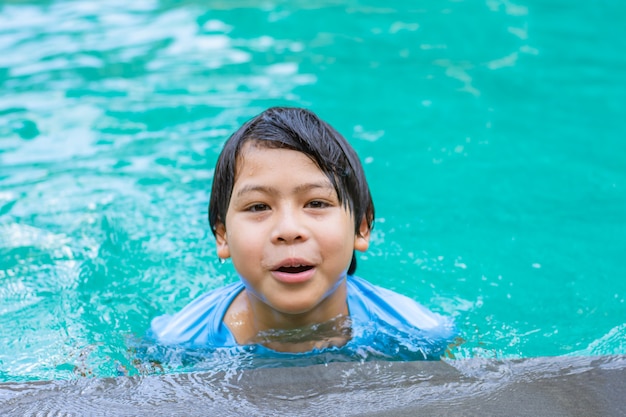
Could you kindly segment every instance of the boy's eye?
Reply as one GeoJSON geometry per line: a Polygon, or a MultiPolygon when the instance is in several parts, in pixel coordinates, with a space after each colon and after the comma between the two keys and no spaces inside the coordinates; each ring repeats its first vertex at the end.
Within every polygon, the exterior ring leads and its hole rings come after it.
{"type": "Polygon", "coordinates": [[[262,203],[258,203],[252,205],[247,208],[247,211],[253,212],[257,212],[264,211],[269,209],[269,206],[266,204],[262,203]]]}
{"type": "Polygon", "coordinates": [[[313,201],[308,202],[306,206],[310,208],[325,208],[330,206],[330,204],[324,201],[317,200],[313,200],[313,201]]]}

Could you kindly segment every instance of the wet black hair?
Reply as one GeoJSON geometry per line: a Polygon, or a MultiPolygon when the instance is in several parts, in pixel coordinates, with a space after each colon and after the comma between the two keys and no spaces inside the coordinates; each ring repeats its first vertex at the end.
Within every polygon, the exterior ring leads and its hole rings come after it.
{"type": "MultiPolygon", "coordinates": [[[[258,146],[270,148],[289,149],[304,153],[313,160],[330,181],[337,193],[339,202],[346,207],[354,217],[356,234],[360,234],[360,224],[364,218],[370,230],[374,227],[374,206],[362,166],[356,152],[341,134],[311,111],[302,108],[288,107],[272,107],[243,124],[226,142],[219,156],[215,169],[208,211],[208,219],[214,236],[218,223],[224,223],[235,181],[237,162],[244,144],[252,141],[258,146]]],[[[352,260],[347,273],[351,275],[356,271],[356,258],[353,251],[352,260]]]]}

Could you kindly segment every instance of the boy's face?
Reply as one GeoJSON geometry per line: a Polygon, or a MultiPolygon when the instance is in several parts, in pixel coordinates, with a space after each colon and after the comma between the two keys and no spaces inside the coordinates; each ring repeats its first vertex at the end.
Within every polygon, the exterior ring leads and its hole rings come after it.
{"type": "Polygon", "coordinates": [[[366,251],[369,241],[369,230],[365,221],[361,222],[360,235],[356,235],[352,215],[338,200],[337,193],[326,176],[310,158],[301,152],[285,149],[270,149],[248,142],[242,149],[236,166],[236,178],[224,224],[217,224],[216,235],[219,258],[231,257],[234,265],[243,280],[255,314],[310,315],[326,321],[346,310],[345,291],[335,291],[346,283],[343,279],[352,257],[353,250],[366,251]]]}

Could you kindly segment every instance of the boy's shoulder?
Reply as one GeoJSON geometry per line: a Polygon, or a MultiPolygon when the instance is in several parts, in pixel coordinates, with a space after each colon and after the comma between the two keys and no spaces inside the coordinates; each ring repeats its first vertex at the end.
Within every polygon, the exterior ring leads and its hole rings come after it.
{"type": "Polygon", "coordinates": [[[243,284],[239,281],[228,285],[214,289],[199,296],[174,315],[163,315],[154,318],[151,323],[151,332],[153,337],[160,342],[166,344],[174,344],[189,343],[195,345],[218,344],[223,346],[232,344],[230,332],[226,331],[222,320],[233,299],[243,290],[243,284]]]}
{"type": "Polygon", "coordinates": [[[371,283],[361,277],[349,276],[347,281],[348,285],[348,301],[350,313],[354,320],[367,322],[376,321],[381,321],[399,329],[414,328],[425,330],[439,328],[450,324],[448,319],[430,310],[416,301],[406,296],[371,283]]]}

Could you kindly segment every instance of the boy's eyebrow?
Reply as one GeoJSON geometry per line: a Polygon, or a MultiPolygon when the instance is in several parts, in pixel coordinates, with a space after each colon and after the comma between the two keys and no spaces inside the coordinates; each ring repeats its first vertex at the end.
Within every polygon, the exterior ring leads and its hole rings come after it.
{"type": "Polygon", "coordinates": [[[294,191],[298,192],[309,191],[313,189],[319,189],[317,188],[326,189],[330,189],[334,190],[334,189],[329,181],[320,181],[318,182],[308,183],[302,184],[296,187],[294,191]]]}
{"type": "MultiPolygon", "coordinates": [[[[236,197],[240,197],[248,193],[255,192],[259,192],[267,194],[277,194],[278,192],[277,188],[261,185],[249,184],[244,186],[237,192],[236,197]]],[[[309,191],[315,189],[327,189],[334,192],[334,188],[329,181],[321,181],[319,182],[307,183],[299,185],[292,190],[296,193],[300,193],[309,191]]]]}
{"type": "Polygon", "coordinates": [[[250,184],[244,186],[237,192],[236,196],[239,197],[248,193],[255,192],[259,192],[269,194],[274,193],[278,190],[272,187],[268,187],[259,185],[250,184]]]}

